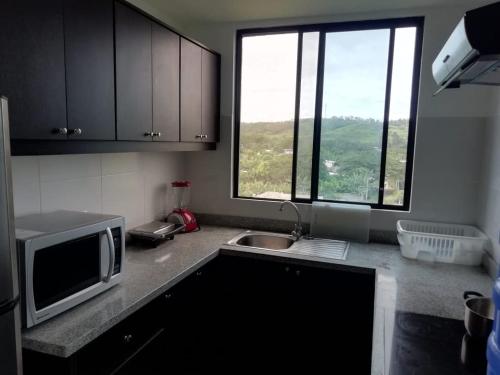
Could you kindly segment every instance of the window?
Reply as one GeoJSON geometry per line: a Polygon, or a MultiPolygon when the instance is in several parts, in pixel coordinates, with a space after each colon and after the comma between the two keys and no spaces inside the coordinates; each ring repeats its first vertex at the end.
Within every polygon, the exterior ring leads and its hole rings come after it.
{"type": "Polygon", "coordinates": [[[400,19],[245,30],[238,31],[237,38],[236,105],[234,192],[234,197],[270,200],[291,199],[298,202],[324,201],[368,204],[375,208],[409,210],[418,89],[423,29],[423,18],[400,19]]]}

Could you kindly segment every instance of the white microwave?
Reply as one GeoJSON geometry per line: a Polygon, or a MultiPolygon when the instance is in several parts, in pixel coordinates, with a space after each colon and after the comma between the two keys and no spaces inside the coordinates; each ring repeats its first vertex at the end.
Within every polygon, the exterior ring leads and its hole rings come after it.
{"type": "Polygon", "coordinates": [[[57,315],[89,299],[119,283],[122,277],[125,246],[125,219],[119,216],[67,211],[56,211],[54,212],[24,216],[16,219],[16,233],[21,281],[21,303],[23,323],[25,327],[30,327],[57,315]]]}

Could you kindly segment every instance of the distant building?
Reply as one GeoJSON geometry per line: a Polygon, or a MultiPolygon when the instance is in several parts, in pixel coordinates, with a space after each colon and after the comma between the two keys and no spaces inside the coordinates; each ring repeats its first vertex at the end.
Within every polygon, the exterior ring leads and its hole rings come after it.
{"type": "Polygon", "coordinates": [[[338,175],[338,166],[335,161],[329,160],[324,160],[324,164],[330,176],[334,176],[338,175]]]}

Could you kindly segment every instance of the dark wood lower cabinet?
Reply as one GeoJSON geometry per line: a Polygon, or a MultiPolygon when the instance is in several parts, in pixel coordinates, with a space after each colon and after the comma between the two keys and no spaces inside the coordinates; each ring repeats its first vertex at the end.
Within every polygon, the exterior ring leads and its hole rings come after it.
{"type": "Polygon", "coordinates": [[[370,374],[375,284],[375,271],[366,269],[342,267],[335,265],[250,254],[244,255],[222,254],[172,288],[163,295],[100,337],[66,361],[29,353],[25,356],[26,374],[39,373],[41,368],[50,369],[52,374],[231,374],[286,373],[320,374],[329,373],[370,374]]]}

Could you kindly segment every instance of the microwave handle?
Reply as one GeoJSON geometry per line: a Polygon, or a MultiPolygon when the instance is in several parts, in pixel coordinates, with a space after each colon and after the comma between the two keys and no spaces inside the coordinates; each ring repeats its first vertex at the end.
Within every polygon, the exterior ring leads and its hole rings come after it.
{"type": "Polygon", "coordinates": [[[108,241],[109,261],[108,272],[106,276],[103,280],[106,283],[110,281],[113,273],[115,260],[115,250],[113,236],[110,228],[108,226],[105,231],[106,231],[106,236],[108,241]]]}

